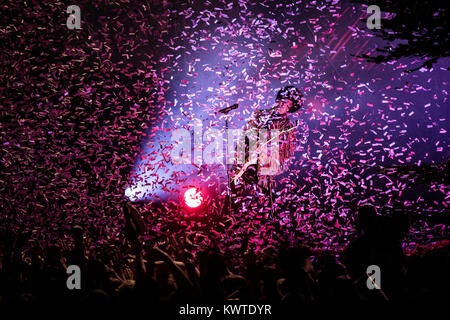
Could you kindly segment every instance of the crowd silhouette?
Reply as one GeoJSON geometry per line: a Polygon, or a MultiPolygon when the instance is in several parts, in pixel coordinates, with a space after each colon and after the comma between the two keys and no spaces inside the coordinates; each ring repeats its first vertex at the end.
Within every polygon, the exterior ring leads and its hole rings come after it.
{"type": "Polygon", "coordinates": [[[409,229],[406,218],[387,219],[377,214],[375,208],[368,206],[359,207],[353,240],[342,250],[326,250],[314,248],[298,243],[281,243],[256,251],[248,247],[244,238],[241,247],[225,253],[216,246],[195,250],[189,241],[183,242],[168,234],[163,242],[149,244],[141,241],[139,235],[144,227],[136,209],[128,204],[124,209],[125,225],[124,243],[120,244],[104,244],[100,249],[92,250],[89,246],[89,240],[82,227],[76,224],[72,229],[71,241],[61,240],[44,246],[38,243],[28,242],[28,232],[15,232],[6,229],[2,232],[1,247],[0,298],[2,302],[16,301],[25,302],[58,301],[101,302],[117,302],[200,301],[204,302],[253,301],[280,303],[383,301],[438,299],[448,296],[450,241],[441,241],[426,245],[420,245],[406,254],[401,246],[402,234],[409,229]],[[70,265],[78,265],[81,270],[81,290],[69,290],[66,285],[67,277],[66,268],[70,265]],[[368,290],[366,269],[370,265],[378,265],[381,271],[381,290],[368,290]]]}

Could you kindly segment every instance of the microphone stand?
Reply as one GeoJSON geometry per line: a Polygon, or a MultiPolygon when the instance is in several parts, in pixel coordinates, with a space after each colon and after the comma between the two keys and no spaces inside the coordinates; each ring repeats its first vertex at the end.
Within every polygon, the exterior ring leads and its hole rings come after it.
{"type": "MultiPolygon", "coordinates": [[[[273,183],[271,175],[267,175],[269,192],[270,208],[271,216],[270,218],[271,220],[275,218],[275,215],[273,205],[274,201],[273,196],[273,183]]],[[[272,118],[275,114],[275,113],[276,112],[272,111],[269,118],[264,125],[264,128],[268,131],[266,132],[270,132],[270,125],[272,118]]],[[[269,160],[272,161],[272,160],[273,159],[269,160]]],[[[267,148],[266,151],[267,153],[267,148]]]]}
{"type": "Polygon", "coordinates": [[[231,199],[231,180],[229,171],[229,167],[228,161],[229,157],[228,153],[229,137],[228,133],[229,125],[229,112],[239,107],[237,103],[217,111],[224,114],[225,116],[225,120],[226,140],[226,156],[225,163],[227,175],[227,198],[229,213],[231,214],[232,212],[231,199]]]}

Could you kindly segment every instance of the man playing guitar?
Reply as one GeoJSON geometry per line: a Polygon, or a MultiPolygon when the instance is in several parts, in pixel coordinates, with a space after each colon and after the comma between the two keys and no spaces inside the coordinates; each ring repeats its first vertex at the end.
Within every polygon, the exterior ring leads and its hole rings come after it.
{"type": "Polygon", "coordinates": [[[293,113],[299,110],[303,106],[302,95],[298,89],[292,86],[287,86],[278,92],[276,99],[276,104],[270,109],[256,111],[254,115],[247,125],[245,132],[245,155],[243,163],[236,163],[232,180],[233,190],[240,184],[244,187],[250,185],[262,187],[264,193],[269,192],[271,197],[271,202],[273,201],[272,194],[272,178],[282,173],[287,171],[297,145],[297,141],[295,130],[297,127],[289,118],[289,113],[293,113]]]}

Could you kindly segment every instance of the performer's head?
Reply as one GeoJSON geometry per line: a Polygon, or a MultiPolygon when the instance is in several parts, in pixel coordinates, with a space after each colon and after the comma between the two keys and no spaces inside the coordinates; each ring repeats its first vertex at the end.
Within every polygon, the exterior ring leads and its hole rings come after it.
{"type": "Polygon", "coordinates": [[[302,99],[303,95],[301,94],[300,90],[292,86],[286,86],[278,92],[276,99],[277,104],[276,108],[278,113],[283,114],[288,113],[286,112],[292,113],[298,111],[302,107],[303,103],[302,99]]]}

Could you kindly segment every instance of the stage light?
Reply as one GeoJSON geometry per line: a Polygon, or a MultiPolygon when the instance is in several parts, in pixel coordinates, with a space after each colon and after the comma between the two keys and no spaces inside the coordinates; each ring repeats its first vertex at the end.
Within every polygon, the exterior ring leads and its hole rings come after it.
{"type": "Polygon", "coordinates": [[[203,196],[202,192],[198,189],[194,187],[192,187],[187,190],[184,194],[184,201],[187,206],[191,208],[196,208],[200,206],[202,204],[203,200],[203,196]]]}

